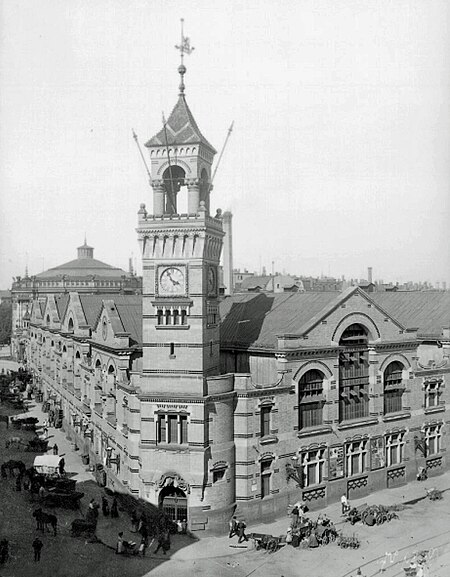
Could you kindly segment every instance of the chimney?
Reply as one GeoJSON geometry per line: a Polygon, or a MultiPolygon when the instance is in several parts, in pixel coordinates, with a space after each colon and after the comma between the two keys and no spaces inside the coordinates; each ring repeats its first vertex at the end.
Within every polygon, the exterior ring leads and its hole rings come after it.
{"type": "Polygon", "coordinates": [[[232,245],[233,241],[232,236],[232,214],[229,210],[223,213],[223,229],[225,233],[223,243],[224,248],[223,251],[223,280],[225,287],[225,294],[229,295],[233,293],[233,256],[232,245]]]}
{"type": "Polygon", "coordinates": [[[372,267],[368,267],[367,272],[368,270],[368,282],[371,283],[373,282],[373,272],[372,267]]]}

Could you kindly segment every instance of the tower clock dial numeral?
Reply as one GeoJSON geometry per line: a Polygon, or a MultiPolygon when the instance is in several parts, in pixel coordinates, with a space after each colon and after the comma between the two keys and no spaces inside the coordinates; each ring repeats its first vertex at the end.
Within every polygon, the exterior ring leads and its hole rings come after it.
{"type": "Polygon", "coordinates": [[[159,284],[160,292],[167,294],[185,294],[185,279],[184,272],[180,268],[174,267],[168,267],[163,270],[160,275],[159,284]]]}

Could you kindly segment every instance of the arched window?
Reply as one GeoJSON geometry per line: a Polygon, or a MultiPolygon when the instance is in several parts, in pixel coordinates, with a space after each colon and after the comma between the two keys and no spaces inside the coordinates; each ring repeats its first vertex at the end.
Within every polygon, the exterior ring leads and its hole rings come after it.
{"type": "Polygon", "coordinates": [[[399,361],[394,361],[388,365],[384,372],[383,380],[384,382],[384,414],[394,413],[402,410],[402,397],[405,389],[402,378],[402,373],[404,366],[399,361]]]}
{"type": "Polygon", "coordinates": [[[49,325],[50,325],[50,317],[48,313],[46,319],[46,324],[49,325]]]}
{"type": "Polygon", "coordinates": [[[166,325],[170,325],[171,316],[170,311],[168,308],[165,312],[165,323],[166,325]]]}
{"type": "Polygon", "coordinates": [[[74,325],[72,317],[70,319],[69,317],[68,326],[68,330],[69,332],[73,332],[74,328],[74,325]]]}
{"type": "Polygon", "coordinates": [[[179,323],[179,311],[176,309],[174,309],[173,312],[173,323],[174,325],[178,325],[179,323]]]}
{"type": "Polygon", "coordinates": [[[162,325],[163,323],[163,311],[162,309],[158,309],[157,312],[157,323],[158,325],[162,325]]]}
{"type": "Polygon", "coordinates": [[[319,426],[323,424],[323,407],[325,400],[323,393],[323,383],[324,375],[319,371],[314,369],[305,373],[301,378],[299,382],[299,430],[310,427],[319,426]]]}
{"type": "Polygon", "coordinates": [[[352,324],[344,331],[339,342],[340,349],[339,358],[339,422],[367,417],[369,413],[369,368],[368,335],[367,331],[361,324],[352,324]]]}

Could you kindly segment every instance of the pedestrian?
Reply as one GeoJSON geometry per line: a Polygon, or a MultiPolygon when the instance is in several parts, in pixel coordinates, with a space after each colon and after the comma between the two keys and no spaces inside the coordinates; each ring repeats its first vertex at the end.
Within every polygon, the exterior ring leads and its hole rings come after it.
{"type": "Polygon", "coordinates": [[[110,510],[108,501],[105,496],[102,496],[102,512],[105,517],[109,516],[110,510]]]}
{"type": "Polygon", "coordinates": [[[181,520],[178,519],[176,522],[177,528],[177,533],[181,534],[182,532],[182,524],[181,520]]]}
{"type": "Polygon", "coordinates": [[[154,553],[157,554],[160,548],[162,548],[164,555],[166,555],[166,551],[164,543],[165,541],[165,537],[163,533],[161,531],[158,536],[158,545],[154,553]]]}
{"type": "Polygon", "coordinates": [[[246,524],[243,520],[238,522],[237,526],[238,536],[238,543],[242,543],[242,540],[248,541],[248,538],[245,533],[246,524]]]}
{"type": "Polygon", "coordinates": [[[118,554],[122,554],[124,549],[124,543],[123,536],[123,532],[119,532],[117,542],[116,553],[118,554]]]}
{"type": "Polygon", "coordinates": [[[299,520],[299,508],[296,506],[295,505],[293,509],[291,512],[292,522],[291,524],[294,529],[297,525],[299,520]]]}
{"type": "Polygon", "coordinates": [[[182,533],[185,534],[187,533],[187,523],[186,519],[183,519],[181,523],[182,527],[182,533]]]}
{"type": "Polygon", "coordinates": [[[232,536],[237,535],[237,525],[238,525],[236,516],[234,516],[230,519],[229,524],[229,538],[234,537],[232,536]]]}
{"type": "Polygon", "coordinates": [[[143,557],[145,556],[145,552],[148,546],[147,538],[142,537],[141,540],[139,547],[139,551],[142,555],[143,557]]]}
{"type": "Polygon", "coordinates": [[[56,443],[53,446],[53,455],[58,455],[58,447],[56,443]]]}
{"type": "Polygon", "coordinates": [[[350,508],[350,506],[347,498],[346,495],[342,495],[341,499],[341,503],[342,515],[345,515],[350,508]]]}
{"type": "Polygon", "coordinates": [[[63,476],[65,473],[65,459],[63,458],[61,458],[59,462],[59,472],[60,476],[63,476]]]}
{"type": "Polygon", "coordinates": [[[34,550],[34,561],[36,562],[40,561],[41,557],[41,551],[43,547],[43,544],[41,540],[37,537],[36,537],[32,544],[32,546],[34,550]]]}
{"type": "Polygon", "coordinates": [[[45,489],[43,485],[40,485],[38,493],[40,499],[43,499],[45,496],[45,489]]]}
{"type": "Polygon", "coordinates": [[[114,496],[111,508],[111,518],[118,518],[119,514],[118,513],[118,507],[117,498],[115,497],[114,496]]]}
{"type": "Polygon", "coordinates": [[[136,532],[138,531],[139,521],[138,516],[136,510],[133,510],[131,514],[131,532],[135,533],[136,532]]]}

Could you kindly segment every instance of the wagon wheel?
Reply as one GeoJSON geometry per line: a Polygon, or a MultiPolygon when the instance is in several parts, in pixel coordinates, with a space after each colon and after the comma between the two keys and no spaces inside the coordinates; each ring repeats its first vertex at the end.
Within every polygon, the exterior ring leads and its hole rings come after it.
{"type": "Polygon", "coordinates": [[[323,545],[327,545],[329,542],[329,538],[327,533],[325,533],[322,538],[321,544],[323,545]]]}
{"type": "Polygon", "coordinates": [[[375,521],[377,525],[381,525],[383,523],[387,520],[387,518],[385,514],[380,512],[381,513],[378,513],[375,519],[375,521]]]}

